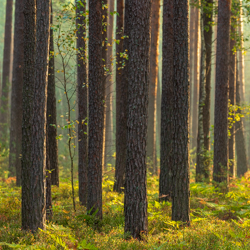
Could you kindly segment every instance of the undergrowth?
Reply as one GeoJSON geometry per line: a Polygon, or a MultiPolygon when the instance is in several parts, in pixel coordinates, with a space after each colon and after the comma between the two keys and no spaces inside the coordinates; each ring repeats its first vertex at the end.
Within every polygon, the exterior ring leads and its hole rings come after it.
{"type": "MultiPolygon", "coordinates": [[[[76,213],[72,207],[70,182],[64,179],[59,188],[54,186],[52,190],[53,198],[53,220],[47,223],[45,230],[40,230],[37,234],[21,231],[21,189],[14,186],[14,178],[4,179],[0,182],[0,249],[114,249],[234,249],[250,249],[250,176],[246,175],[243,179],[231,181],[229,193],[225,194],[220,193],[211,185],[203,183],[191,183],[190,187],[191,195],[191,227],[183,227],[180,223],[171,221],[171,202],[158,203],[158,177],[148,177],[148,234],[142,242],[124,235],[123,194],[112,192],[113,183],[112,178],[105,178],[103,184],[103,220],[100,221],[86,214],[86,208],[79,205],[79,200],[76,200],[76,213]]],[[[76,182],[75,189],[78,194],[76,182]]]]}

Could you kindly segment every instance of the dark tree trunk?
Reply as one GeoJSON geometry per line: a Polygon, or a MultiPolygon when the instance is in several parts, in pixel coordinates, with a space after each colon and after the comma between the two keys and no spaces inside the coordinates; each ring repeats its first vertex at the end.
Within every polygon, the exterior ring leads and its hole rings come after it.
{"type": "MultiPolygon", "coordinates": [[[[236,54],[234,50],[236,43],[235,34],[235,30],[234,26],[235,24],[234,22],[231,26],[231,35],[230,44],[229,65],[229,98],[231,106],[236,104],[236,54]]],[[[235,177],[235,127],[233,123],[230,129],[230,135],[228,144],[229,148],[229,172],[231,177],[235,177]]],[[[235,115],[235,111],[232,111],[232,119],[233,119],[235,115]]]]}
{"type": "Polygon", "coordinates": [[[35,80],[33,104],[32,144],[31,157],[32,162],[31,173],[31,184],[30,189],[31,193],[31,214],[30,229],[35,232],[39,228],[43,229],[44,227],[46,216],[46,143],[46,124],[47,94],[48,73],[49,55],[50,19],[50,0],[37,0],[36,31],[36,60],[35,64],[36,68],[35,73],[35,80]]]}
{"type": "Polygon", "coordinates": [[[213,180],[218,183],[225,182],[225,191],[227,190],[228,176],[228,93],[229,61],[229,56],[230,50],[229,43],[230,39],[229,37],[230,31],[231,1],[225,0],[219,0],[218,7],[218,17],[217,40],[216,63],[216,84],[215,97],[214,140],[214,165],[213,180]]]}
{"type": "Polygon", "coordinates": [[[9,101],[10,79],[11,58],[12,40],[12,18],[13,0],[7,0],[6,3],[6,12],[5,27],[4,48],[3,62],[2,81],[2,85],[0,113],[0,141],[3,146],[7,143],[8,133],[8,127],[9,105],[9,101]]]}
{"type": "MultiPolygon", "coordinates": [[[[49,66],[48,77],[47,110],[48,135],[48,142],[49,144],[48,149],[49,151],[47,155],[49,155],[50,167],[51,171],[51,185],[54,185],[59,186],[59,177],[58,154],[58,142],[56,138],[57,138],[57,130],[56,123],[57,125],[56,112],[56,104],[55,81],[55,74],[54,51],[53,34],[53,30],[51,27],[50,32],[50,49],[49,47],[50,55],[49,66]]],[[[52,1],[51,3],[51,24],[53,24],[53,19],[52,12],[53,14],[52,5],[52,1]]]]}
{"type": "Polygon", "coordinates": [[[189,74],[188,41],[188,0],[174,0],[174,23],[173,27],[174,33],[174,59],[173,92],[173,131],[172,154],[172,160],[173,174],[172,181],[173,185],[172,202],[172,220],[186,222],[189,226],[190,222],[190,204],[189,200],[190,196],[189,183],[189,138],[188,134],[189,102],[189,74]]]}
{"type": "Polygon", "coordinates": [[[36,37],[36,0],[24,0],[24,59],[23,82],[23,107],[22,130],[22,157],[21,161],[22,199],[22,229],[26,230],[30,229],[31,198],[30,180],[31,176],[31,168],[32,164],[31,159],[32,137],[32,127],[34,87],[35,79],[35,59],[36,37]]]}
{"type": "Polygon", "coordinates": [[[20,0],[15,2],[15,25],[14,48],[13,73],[12,85],[11,98],[11,115],[10,138],[10,142],[9,165],[9,176],[16,176],[16,182],[17,186],[21,186],[21,161],[20,154],[21,156],[22,132],[22,99],[23,77],[24,52],[23,49],[24,45],[23,41],[24,27],[24,15],[23,13],[24,1],[20,0]]]}
{"type": "Polygon", "coordinates": [[[174,16],[174,5],[173,1],[164,0],[163,11],[163,47],[162,51],[163,55],[162,74],[162,90],[161,113],[161,136],[160,159],[160,177],[159,190],[160,200],[170,200],[172,195],[172,191],[173,183],[172,184],[173,168],[172,155],[173,151],[172,147],[173,139],[173,90],[174,60],[174,32],[173,28],[174,16]]]}
{"type": "Polygon", "coordinates": [[[147,160],[149,165],[149,169],[153,175],[157,175],[156,148],[156,105],[157,89],[158,67],[158,56],[159,50],[158,46],[159,42],[159,24],[160,0],[153,0],[152,3],[152,7],[151,14],[152,18],[151,27],[151,34],[150,57],[150,64],[149,87],[149,93],[148,116],[148,120],[147,143],[147,160]]]}
{"type": "Polygon", "coordinates": [[[124,0],[117,0],[117,12],[120,14],[117,16],[116,31],[116,40],[120,40],[120,43],[116,45],[117,64],[116,69],[116,155],[115,176],[114,191],[121,192],[124,185],[125,179],[126,157],[126,153],[127,147],[126,149],[127,135],[127,84],[126,77],[127,79],[126,68],[128,67],[123,68],[122,64],[125,60],[126,65],[127,61],[119,55],[123,52],[123,39],[122,39],[124,32],[124,17],[123,13],[124,9],[124,0]]]}
{"type": "Polygon", "coordinates": [[[88,98],[87,89],[88,91],[87,84],[87,77],[86,66],[87,62],[86,53],[86,49],[87,47],[85,43],[86,29],[85,10],[86,12],[86,3],[82,3],[85,5],[77,4],[76,14],[77,18],[76,20],[77,36],[78,37],[77,42],[78,55],[77,56],[77,73],[78,95],[78,123],[79,121],[78,128],[78,169],[79,191],[79,199],[81,204],[87,206],[87,174],[88,154],[87,131],[87,102],[88,98]]]}
{"type": "MultiPolygon", "coordinates": [[[[245,138],[245,134],[242,117],[239,122],[238,120],[235,124],[235,133],[236,131],[235,139],[236,143],[237,163],[237,175],[238,177],[242,177],[247,171],[248,169],[247,162],[246,143],[245,138]]],[[[240,83],[237,76],[236,81],[236,103],[239,107],[241,104],[240,87],[240,83]]],[[[238,113],[241,113],[241,111],[242,110],[238,109],[238,113]]]]}
{"type": "Polygon", "coordinates": [[[128,111],[127,134],[127,157],[125,185],[125,200],[124,204],[125,222],[125,232],[130,232],[132,237],[142,239],[142,233],[146,234],[148,229],[147,210],[146,168],[146,149],[147,127],[148,105],[149,63],[150,41],[150,28],[151,0],[144,0],[138,1],[130,0],[126,0],[125,7],[125,35],[129,37],[125,41],[128,47],[127,75],[128,93],[128,111]]]}
{"type": "Polygon", "coordinates": [[[100,218],[102,218],[102,163],[103,141],[104,112],[104,106],[103,102],[104,98],[104,84],[105,82],[103,78],[102,47],[102,0],[93,0],[89,2],[89,121],[88,123],[89,127],[88,164],[88,195],[87,210],[93,213],[98,210],[96,215],[100,218]]]}

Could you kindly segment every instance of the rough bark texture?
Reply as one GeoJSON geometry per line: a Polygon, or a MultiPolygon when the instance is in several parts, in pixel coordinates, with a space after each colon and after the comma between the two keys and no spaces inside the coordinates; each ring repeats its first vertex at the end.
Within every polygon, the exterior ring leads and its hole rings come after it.
{"type": "Polygon", "coordinates": [[[173,182],[172,184],[173,168],[172,155],[173,151],[172,147],[173,133],[173,90],[174,58],[174,33],[173,28],[174,16],[174,6],[173,1],[164,0],[163,11],[163,47],[162,82],[162,91],[161,114],[161,135],[160,160],[160,177],[159,190],[160,200],[170,200],[172,195],[172,190],[173,182]]]}
{"type": "Polygon", "coordinates": [[[86,67],[87,63],[86,52],[86,44],[85,40],[86,32],[86,28],[85,16],[84,16],[86,8],[86,3],[82,3],[85,5],[77,5],[76,13],[77,17],[76,21],[77,35],[78,39],[77,40],[77,47],[78,51],[77,60],[78,67],[77,68],[77,73],[78,95],[78,123],[79,121],[78,128],[78,170],[79,192],[79,199],[81,204],[87,206],[87,174],[88,154],[87,131],[87,103],[88,97],[87,90],[87,76],[86,67]]]}
{"type": "Polygon", "coordinates": [[[156,104],[158,76],[158,70],[159,38],[159,24],[160,18],[159,20],[160,6],[160,0],[153,0],[152,3],[151,16],[152,14],[151,29],[151,34],[150,57],[150,64],[149,87],[149,93],[148,116],[148,121],[147,144],[147,161],[149,165],[149,169],[152,174],[156,175],[157,173],[156,145],[156,104]]]}
{"type": "MultiPolygon", "coordinates": [[[[246,146],[245,133],[243,124],[243,120],[241,117],[240,121],[236,122],[235,125],[235,129],[236,133],[235,138],[236,143],[237,163],[237,176],[240,177],[244,175],[247,171],[248,170],[247,159],[246,146]]],[[[239,107],[241,104],[240,87],[240,83],[237,76],[236,87],[236,103],[239,107]]],[[[241,113],[241,111],[239,108],[238,112],[241,113]]]]}
{"type": "MultiPolygon", "coordinates": [[[[57,135],[57,128],[56,123],[57,125],[56,112],[56,104],[55,81],[55,73],[54,52],[53,33],[53,29],[50,29],[50,47],[49,49],[50,53],[49,68],[48,75],[47,108],[47,113],[48,135],[48,142],[49,144],[48,149],[49,151],[47,155],[49,155],[50,167],[51,171],[51,185],[54,185],[59,186],[59,177],[58,154],[58,140],[56,139],[57,135]]],[[[53,23],[52,8],[52,2],[51,5],[51,19],[50,17],[51,24],[53,23]]]]}
{"type": "Polygon", "coordinates": [[[15,22],[14,49],[13,72],[12,86],[11,97],[11,115],[10,138],[10,142],[9,165],[9,176],[16,176],[16,182],[17,186],[21,186],[21,160],[22,136],[22,99],[23,77],[24,53],[24,45],[23,41],[24,37],[24,16],[23,12],[24,2],[25,1],[21,0],[15,2],[15,22]]]}
{"type": "Polygon", "coordinates": [[[190,222],[190,204],[189,197],[190,199],[189,180],[189,138],[188,133],[189,125],[188,127],[189,111],[189,74],[188,41],[188,0],[174,0],[174,23],[173,27],[174,33],[174,64],[173,87],[173,133],[172,154],[173,174],[172,181],[173,185],[172,204],[172,220],[186,222],[189,226],[190,222]]]}
{"type": "MultiPolygon", "coordinates": [[[[235,25],[234,22],[232,26],[231,24],[231,35],[230,44],[229,65],[229,98],[231,106],[236,104],[236,54],[234,50],[236,44],[235,35],[235,29],[233,25],[235,25]]],[[[229,150],[229,172],[231,177],[235,177],[235,128],[234,124],[233,124],[230,130],[230,135],[228,144],[229,150]]],[[[232,111],[232,120],[235,115],[235,111],[232,111]]]]}
{"type": "Polygon", "coordinates": [[[98,210],[96,215],[100,218],[102,218],[102,163],[103,141],[104,113],[104,106],[103,102],[104,98],[103,64],[102,61],[102,0],[94,0],[89,2],[89,124],[89,130],[88,161],[88,195],[87,210],[93,213],[98,210]]]}
{"type": "Polygon", "coordinates": [[[26,230],[30,229],[30,216],[31,210],[30,205],[31,201],[30,192],[31,194],[30,183],[31,168],[32,164],[31,159],[32,135],[33,97],[34,86],[35,80],[35,58],[36,36],[36,0],[24,0],[24,60],[23,83],[23,108],[22,131],[22,157],[21,161],[22,191],[22,229],[26,230]]]}
{"type": "Polygon", "coordinates": [[[49,55],[49,46],[50,24],[50,0],[37,0],[37,5],[36,38],[36,45],[35,80],[33,104],[32,133],[32,143],[31,158],[32,162],[31,173],[31,186],[30,184],[31,198],[30,229],[35,232],[39,228],[43,229],[44,227],[46,216],[46,143],[46,124],[47,94],[48,73],[49,55]]]}
{"type": "Polygon", "coordinates": [[[206,163],[206,150],[204,144],[204,126],[203,128],[204,120],[204,110],[206,94],[206,50],[204,36],[204,8],[203,4],[201,4],[200,15],[200,19],[201,41],[201,48],[200,69],[200,78],[199,103],[198,122],[198,126],[197,147],[197,155],[196,176],[196,182],[202,182],[206,180],[208,180],[209,176],[208,169],[209,171],[208,166],[206,163]]]}
{"type": "Polygon", "coordinates": [[[143,233],[147,233],[148,228],[147,211],[146,167],[146,149],[147,127],[148,105],[149,63],[150,41],[150,28],[151,0],[144,0],[138,1],[130,0],[126,0],[125,7],[125,35],[129,37],[125,41],[128,45],[128,57],[127,68],[128,76],[127,80],[128,88],[128,107],[127,138],[127,157],[125,185],[125,200],[124,204],[125,222],[125,232],[130,232],[132,237],[141,239],[143,233]]]}
{"type": "Polygon", "coordinates": [[[231,5],[231,1],[225,0],[219,0],[218,9],[218,17],[217,40],[216,63],[216,81],[215,100],[215,104],[214,145],[214,165],[213,180],[218,183],[225,182],[225,190],[227,190],[228,174],[228,88],[229,66],[229,55],[230,51],[229,46],[230,21],[231,5]]]}
{"type": "Polygon", "coordinates": [[[116,45],[116,58],[117,63],[116,70],[116,155],[115,176],[114,191],[121,192],[124,185],[125,179],[126,157],[126,153],[127,147],[126,149],[127,133],[127,84],[126,77],[127,79],[126,68],[128,67],[123,68],[122,64],[125,60],[125,65],[128,61],[120,57],[120,53],[124,52],[123,47],[123,39],[122,39],[124,32],[124,17],[123,13],[124,9],[124,0],[117,0],[117,12],[120,14],[117,16],[116,31],[116,40],[120,40],[120,43],[116,45]]]}
{"type": "Polygon", "coordinates": [[[9,105],[9,101],[10,79],[11,57],[12,35],[12,18],[13,0],[7,0],[6,5],[6,12],[5,27],[4,48],[3,62],[2,79],[2,86],[0,112],[0,142],[3,146],[7,143],[8,133],[8,127],[9,105]]]}

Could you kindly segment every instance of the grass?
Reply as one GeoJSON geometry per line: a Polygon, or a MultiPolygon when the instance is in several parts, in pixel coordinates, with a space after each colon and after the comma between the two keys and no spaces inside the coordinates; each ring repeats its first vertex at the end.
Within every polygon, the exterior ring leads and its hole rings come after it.
{"type": "MultiPolygon", "coordinates": [[[[53,220],[47,224],[46,229],[34,234],[21,230],[21,189],[14,186],[14,178],[5,179],[0,182],[0,249],[113,249],[234,249],[250,249],[250,174],[239,180],[233,180],[230,185],[230,192],[226,194],[219,193],[212,185],[191,183],[190,189],[191,193],[191,227],[181,226],[179,222],[171,222],[171,204],[168,202],[158,203],[158,179],[154,177],[148,177],[148,234],[142,242],[130,238],[124,234],[123,196],[112,191],[113,184],[112,177],[103,181],[103,220],[99,221],[90,216],[86,215],[86,209],[80,206],[78,199],[76,213],[72,207],[70,182],[66,179],[57,187],[52,187],[53,201],[53,220]]],[[[75,188],[78,194],[77,182],[75,188]]]]}

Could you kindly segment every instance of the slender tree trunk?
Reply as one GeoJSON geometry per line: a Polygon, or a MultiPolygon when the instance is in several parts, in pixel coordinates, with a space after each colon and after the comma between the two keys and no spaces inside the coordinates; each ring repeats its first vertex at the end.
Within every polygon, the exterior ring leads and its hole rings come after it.
{"type": "Polygon", "coordinates": [[[22,130],[22,157],[21,161],[22,198],[22,230],[29,230],[31,222],[30,223],[31,205],[31,187],[30,189],[31,181],[31,169],[32,163],[31,159],[32,137],[32,128],[33,106],[34,89],[35,79],[35,59],[36,37],[36,0],[24,0],[24,59],[23,82],[23,107],[22,130]]]}
{"type": "Polygon", "coordinates": [[[188,0],[174,0],[174,23],[173,27],[174,35],[174,63],[173,86],[173,131],[172,154],[173,172],[172,181],[173,185],[172,204],[172,220],[186,222],[188,226],[190,223],[190,208],[189,171],[189,137],[188,132],[189,128],[188,124],[189,114],[189,77],[188,38],[188,0]]]}
{"type": "Polygon", "coordinates": [[[17,186],[21,186],[21,161],[20,154],[21,156],[22,133],[22,98],[23,76],[24,52],[24,42],[23,44],[24,36],[24,12],[23,14],[24,1],[20,0],[15,2],[15,25],[14,48],[13,75],[12,83],[11,100],[11,115],[10,138],[10,142],[9,165],[9,176],[16,176],[16,182],[17,186]]]}
{"type": "MultiPolygon", "coordinates": [[[[55,71],[54,54],[53,31],[52,27],[50,30],[50,49],[49,47],[50,55],[49,65],[48,80],[48,89],[47,108],[47,112],[48,134],[48,141],[49,145],[48,148],[49,152],[46,154],[50,156],[49,157],[51,173],[51,185],[54,185],[59,186],[59,177],[58,154],[58,145],[57,134],[57,130],[56,123],[57,125],[56,112],[56,104],[55,81],[55,71]]],[[[51,17],[50,19],[52,25],[53,23],[53,18],[52,1],[51,4],[51,17]]]]}
{"type": "Polygon", "coordinates": [[[216,88],[215,97],[214,140],[214,165],[213,180],[217,183],[225,182],[225,191],[227,190],[228,176],[228,90],[229,64],[230,45],[229,47],[230,36],[229,38],[230,30],[231,2],[231,1],[225,0],[219,0],[218,7],[218,17],[217,40],[216,63],[216,88]]]}
{"type": "Polygon", "coordinates": [[[162,90],[161,113],[161,136],[160,159],[160,177],[159,190],[160,200],[170,200],[172,195],[172,186],[173,188],[172,178],[174,169],[173,168],[172,156],[173,150],[172,146],[173,140],[173,90],[174,62],[174,32],[173,28],[174,16],[174,5],[173,1],[164,0],[163,11],[163,47],[162,82],[162,90]]]}
{"type": "Polygon", "coordinates": [[[205,30],[204,29],[204,16],[205,16],[203,3],[201,3],[200,15],[200,19],[201,41],[201,48],[200,69],[200,89],[199,104],[198,123],[198,127],[197,148],[197,155],[196,176],[196,182],[203,182],[204,180],[208,181],[209,175],[209,170],[207,164],[205,163],[207,158],[206,155],[206,151],[204,143],[204,110],[206,95],[206,51],[204,35],[205,30]]]}
{"type": "Polygon", "coordinates": [[[87,65],[86,49],[87,49],[85,40],[86,32],[86,22],[85,17],[86,7],[86,3],[82,3],[85,5],[78,4],[77,6],[76,13],[77,17],[76,21],[77,35],[78,39],[77,40],[77,47],[78,51],[77,60],[78,67],[77,68],[78,95],[78,147],[78,168],[79,190],[79,200],[82,205],[87,205],[87,168],[88,160],[87,156],[88,150],[87,152],[88,147],[87,138],[87,100],[88,96],[86,64],[87,65]]]}
{"type": "Polygon", "coordinates": [[[116,67],[116,157],[115,176],[114,191],[121,192],[124,185],[125,179],[126,157],[126,153],[127,147],[126,149],[127,133],[127,83],[126,79],[127,77],[126,70],[127,66],[123,67],[123,62],[127,65],[127,61],[119,55],[123,52],[123,40],[122,38],[124,34],[124,17],[123,13],[124,9],[124,0],[117,0],[117,11],[120,15],[117,15],[116,34],[116,40],[119,40],[119,44],[116,45],[117,66],[116,67]]]}
{"type": "Polygon", "coordinates": [[[147,143],[147,160],[150,167],[149,169],[153,175],[157,175],[156,154],[156,108],[157,86],[158,69],[159,39],[159,26],[160,0],[153,0],[152,3],[151,15],[152,17],[151,28],[150,63],[149,89],[149,93],[148,116],[148,120],[147,143]]]}
{"type": "Polygon", "coordinates": [[[146,150],[147,128],[148,105],[149,65],[150,39],[151,0],[133,1],[135,0],[126,0],[125,7],[125,35],[128,36],[125,42],[128,46],[128,54],[127,69],[128,75],[127,79],[128,89],[128,111],[127,134],[127,162],[126,167],[124,212],[125,214],[125,232],[130,232],[132,237],[142,239],[142,233],[146,234],[148,229],[147,210],[146,167],[146,150]]]}
{"type": "Polygon", "coordinates": [[[102,173],[103,139],[104,117],[104,106],[103,102],[104,98],[104,86],[105,82],[103,78],[103,65],[102,60],[103,56],[102,39],[102,0],[93,0],[89,2],[89,99],[89,121],[88,123],[89,127],[88,162],[88,188],[87,211],[91,210],[91,214],[98,210],[96,215],[100,218],[102,218],[102,173]]]}
{"type": "Polygon", "coordinates": [[[2,79],[2,87],[0,111],[0,141],[3,146],[7,143],[8,133],[8,127],[9,105],[9,98],[10,80],[11,56],[12,34],[12,18],[13,0],[7,0],[6,3],[6,12],[5,27],[4,48],[3,62],[2,79]]]}

